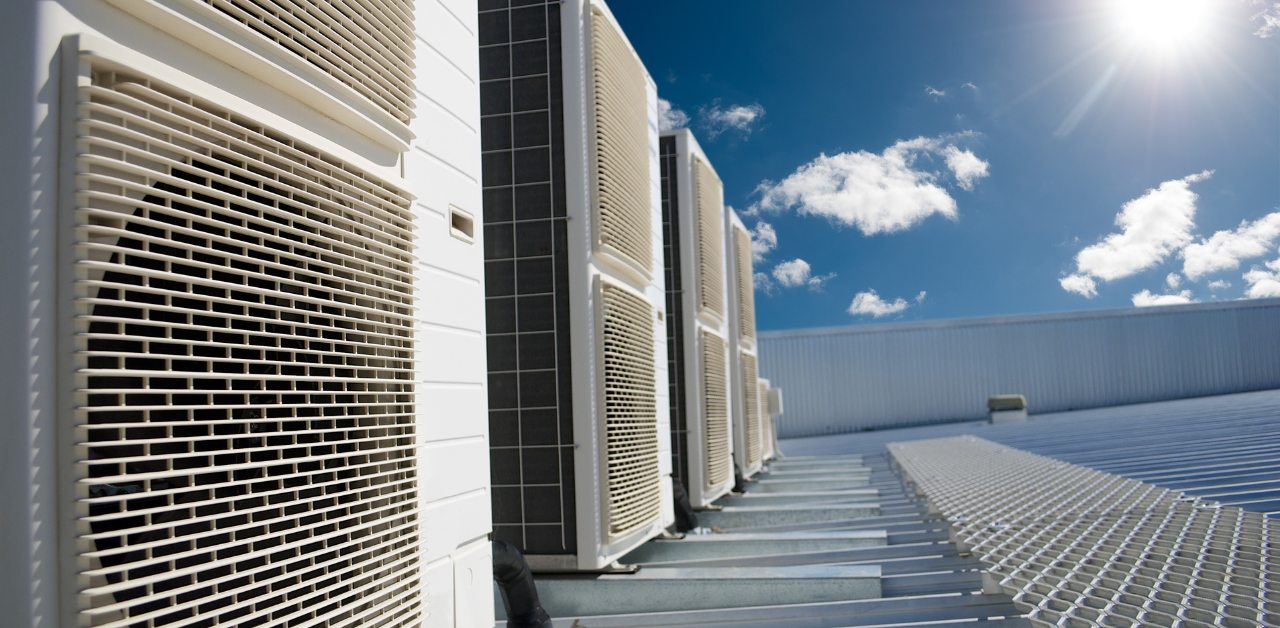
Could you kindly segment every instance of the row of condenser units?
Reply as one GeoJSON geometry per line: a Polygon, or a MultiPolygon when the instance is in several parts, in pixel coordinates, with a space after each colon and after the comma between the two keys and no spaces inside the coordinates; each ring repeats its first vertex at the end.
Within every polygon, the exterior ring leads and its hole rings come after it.
{"type": "MultiPolygon", "coordinates": [[[[694,508],[705,507],[734,488],[736,478],[753,476],[775,451],[773,422],[781,400],[758,375],[751,233],[733,209],[724,205],[722,181],[689,130],[660,131],[656,85],[605,4],[589,1],[579,14],[568,4],[561,14],[560,35],[532,53],[515,41],[482,48],[482,60],[496,57],[499,68],[481,84],[481,100],[492,107],[482,118],[482,136],[492,138],[484,152],[487,297],[494,535],[520,548],[535,571],[600,570],[674,523],[673,482],[683,484],[694,508]],[[516,73],[517,50],[563,60],[562,84],[551,83],[552,98],[540,101],[543,84],[502,77],[516,73]],[[550,131],[526,142],[531,114],[551,117],[550,131]],[[550,147],[551,169],[535,172],[527,163],[535,161],[542,141],[550,147]],[[516,103],[549,102],[548,113],[524,113],[516,103]],[[554,156],[563,154],[563,172],[554,156]]],[[[512,29],[482,12],[480,40],[504,43],[512,29]]],[[[537,59],[521,58],[520,65],[543,66],[537,59]]]]}
{"type": "Polygon", "coordinates": [[[67,625],[420,625],[426,596],[439,608],[487,608],[488,587],[469,587],[481,601],[464,602],[460,575],[483,567],[489,532],[523,550],[535,570],[600,570],[674,523],[674,483],[684,485],[694,508],[708,506],[775,455],[781,395],[758,376],[751,233],[724,200],[721,180],[689,131],[660,132],[656,85],[604,2],[480,3],[477,19],[445,33],[445,13],[418,15],[412,2],[235,2],[228,0],[102,0],[68,13],[46,12],[41,37],[58,37],[37,65],[56,67],[58,164],[36,164],[57,181],[57,252],[43,262],[58,269],[58,342],[37,345],[55,364],[57,452],[58,583],[67,625]],[[414,40],[463,60],[479,46],[479,99],[446,81],[414,82],[414,40]],[[453,153],[452,119],[478,124],[479,176],[468,177],[476,150],[453,153]],[[483,309],[485,346],[469,345],[466,317],[483,309]],[[489,461],[480,471],[460,451],[487,436],[489,461]],[[476,522],[476,494],[488,498],[492,516],[476,522]],[[428,100],[433,123],[412,126],[428,100]],[[485,383],[488,404],[466,396],[485,383]]]}

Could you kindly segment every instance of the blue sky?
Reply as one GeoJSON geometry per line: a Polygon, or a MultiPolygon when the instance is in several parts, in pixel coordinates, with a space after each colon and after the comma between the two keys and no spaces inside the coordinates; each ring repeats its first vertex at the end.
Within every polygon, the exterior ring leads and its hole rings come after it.
{"type": "Polygon", "coordinates": [[[685,116],[725,183],[725,200],[761,232],[762,249],[776,236],[776,245],[756,261],[758,327],[763,330],[1133,306],[1137,304],[1280,296],[1280,6],[1250,0],[1135,2],[918,1],[694,2],[619,0],[610,5],[670,104],[675,123],[685,116]]]}

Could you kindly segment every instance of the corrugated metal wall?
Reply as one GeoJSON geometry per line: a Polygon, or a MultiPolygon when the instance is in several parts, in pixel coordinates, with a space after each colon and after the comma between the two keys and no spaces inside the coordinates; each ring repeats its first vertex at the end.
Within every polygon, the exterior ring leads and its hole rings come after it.
{"type": "Polygon", "coordinates": [[[1275,388],[1280,388],[1280,298],[1247,301],[802,330],[762,332],[759,345],[761,375],[785,391],[785,413],[779,420],[779,437],[794,437],[985,417],[987,397],[998,393],[1026,394],[1030,412],[1039,413],[1275,388]]]}

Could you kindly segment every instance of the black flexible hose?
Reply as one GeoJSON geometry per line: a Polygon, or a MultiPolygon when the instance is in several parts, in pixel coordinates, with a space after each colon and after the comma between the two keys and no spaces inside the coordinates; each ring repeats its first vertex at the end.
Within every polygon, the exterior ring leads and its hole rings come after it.
{"type": "Polygon", "coordinates": [[[499,586],[507,617],[507,628],[553,628],[550,616],[540,604],[534,581],[524,557],[516,547],[503,541],[492,541],[492,547],[494,579],[499,586]]]}
{"type": "Polygon", "coordinates": [[[687,493],[681,481],[673,479],[673,496],[675,504],[675,527],[678,532],[687,532],[694,529],[698,526],[697,517],[692,507],[687,493]]]}

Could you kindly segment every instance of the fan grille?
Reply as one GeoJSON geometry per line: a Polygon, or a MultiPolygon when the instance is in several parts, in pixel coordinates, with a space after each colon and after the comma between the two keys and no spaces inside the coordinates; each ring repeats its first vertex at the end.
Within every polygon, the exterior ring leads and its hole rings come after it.
{"type": "Polygon", "coordinates": [[[652,276],[652,210],[650,204],[650,192],[647,93],[644,70],[621,34],[604,15],[592,13],[592,40],[594,111],[594,132],[593,145],[599,248],[610,251],[648,280],[652,276]]]}
{"type": "Polygon", "coordinates": [[[730,453],[728,424],[729,420],[726,365],[726,343],[721,337],[703,330],[701,334],[703,392],[703,414],[705,453],[705,485],[710,487],[722,484],[730,479],[729,460],[730,453]]]}
{"type": "Polygon", "coordinates": [[[697,235],[699,268],[698,281],[699,310],[713,314],[717,322],[724,319],[724,264],[723,241],[720,225],[722,220],[721,193],[721,182],[708,165],[700,159],[695,158],[695,174],[698,227],[697,235]]]}
{"type": "Polygon", "coordinates": [[[637,529],[660,515],[661,502],[655,365],[653,308],[647,302],[619,287],[603,282],[599,291],[602,313],[601,338],[603,363],[607,471],[610,535],[619,535],[637,529]]]}
{"type": "Polygon", "coordinates": [[[753,465],[759,462],[762,457],[761,425],[757,383],[758,381],[756,356],[745,352],[740,352],[742,369],[742,399],[744,410],[744,433],[746,441],[748,465],[753,465]]]}
{"type": "MultiPolygon", "coordinates": [[[[754,341],[756,331],[755,326],[753,271],[751,255],[751,243],[749,234],[743,229],[735,226],[734,231],[735,243],[736,275],[739,323],[739,340],[749,343],[754,341]]],[[[754,377],[750,382],[754,383],[754,377]]]]}
{"type": "Polygon", "coordinates": [[[77,204],[74,215],[75,439],[80,613],[93,626],[416,625],[421,617],[415,454],[412,221],[407,194],[329,156],[219,107],[127,70],[95,62],[91,83],[79,88],[77,108],[77,204]]]}

